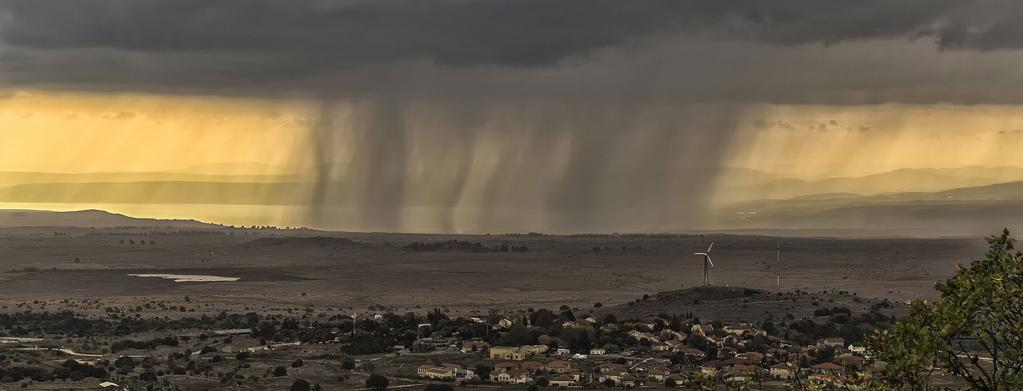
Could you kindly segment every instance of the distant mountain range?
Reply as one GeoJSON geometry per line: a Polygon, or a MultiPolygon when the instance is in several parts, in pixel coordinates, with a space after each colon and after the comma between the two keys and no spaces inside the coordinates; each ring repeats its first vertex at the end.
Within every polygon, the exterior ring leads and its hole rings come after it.
{"type": "Polygon", "coordinates": [[[33,227],[82,227],[105,228],[128,227],[141,227],[187,229],[204,229],[217,228],[221,226],[190,220],[173,220],[138,218],[96,210],[71,211],[65,212],[30,210],[0,210],[0,228],[33,227]]]}
{"type": "MultiPolygon", "coordinates": [[[[702,227],[679,227],[744,231],[771,230],[794,232],[892,232],[914,236],[987,234],[1003,227],[1023,229],[1023,168],[999,167],[966,167],[950,169],[904,169],[864,176],[815,179],[794,179],[747,168],[722,168],[714,172],[720,177],[713,198],[716,204],[713,218],[702,227]]],[[[82,204],[172,204],[255,205],[307,205],[312,187],[307,177],[250,174],[262,167],[232,167],[251,173],[235,175],[212,174],[225,167],[214,166],[159,173],[108,173],[76,174],[0,172],[0,202],[82,204]]],[[[197,222],[138,219],[97,211],[59,213],[55,212],[0,211],[0,226],[91,226],[100,227],[178,224],[195,228],[197,222]]],[[[431,200],[424,196],[422,205],[430,205],[431,200]]],[[[333,199],[338,203],[352,202],[346,199],[333,199]]],[[[342,189],[344,184],[339,182],[331,185],[342,189]]]]}
{"type": "Polygon", "coordinates": [[[902,232],[914,236],[935,236],[986,235],[1005,227],[1023,229],[1023,180],[1005,183],[957,188],[933,192],[906,192],[865,195],[845,193],[834,193],[795,197],[787,199],[770,199],[736,203],[720,209],[717,224],[724,229],[762,229],[775,228],[797,230],[845,230],[902,232]]]}
{"type": "Polygon", "coordinates": [[[934,192],[963,187],[981,186],[1014,181],[1023,181],[1023,168],[1007,167],[964,167],[941,169],[928,168],[918,169],[902,169],[858,177],[836,177],[812,180],[789,178],[780,178],[770,179],[770,173],[758,176],[750,174],[748,168],[739,175],[726,175],[719,187],[717,198],[718,203],[729,203],[762,199],[784,199],[805,196],[816,196],[822,194],[861,194],[868,195],[899,192],[934,192]]]}

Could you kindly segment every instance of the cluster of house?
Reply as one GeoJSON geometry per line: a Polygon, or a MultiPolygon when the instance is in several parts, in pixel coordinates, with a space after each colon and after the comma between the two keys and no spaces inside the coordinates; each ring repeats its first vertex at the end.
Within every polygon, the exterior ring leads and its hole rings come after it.
{"type": "MultiPolygon", "coordinates": [[[[480,340],[463,341],[457,346],[462,353],[483,355],[484,361],[479,363],[492,368],[488,378],[482,380],[471,370],[457,364],[436,364],[428,362],[418,368],[419,377],[437,380],[475,380],[506,384],[533,384],[541,382],[557,387],[567,387],[600,383],[628,388],[670,382],[681,385],[697,376],[710,377],[729,383],[747,383],[760,380],[785,381],[796,378],[810,386],[843,385],[850,370],[865,369],[865,348],[846,345],[841,337],[824,338],[813,346],[793,346],[780,339],[745,324],[722,326],[720,331],[709,324],[695,324],[685,332],[664,328],[655,333],[652,327],[636,327],[625,333],[633,343],[633,348],[612,347],[595,347],[587,351],[572,351],[566,348],[555,348],[556,342],[549,345],[496,346],[480,340]],[[835,350],[834,360],[802,368],[794,364],[795,359],[822,347],[835,350]],[[697,333],[703,341],[716,347],[717,358],[708,360],[705,351],[686,344],[697,333]],[[769,341],[768,348],[756,351],[746,348],[754,337],[769,341]]],[[[613,323],[602,326],[602,331],[618,331],[604,328],[619,327],[613,323]]]]}

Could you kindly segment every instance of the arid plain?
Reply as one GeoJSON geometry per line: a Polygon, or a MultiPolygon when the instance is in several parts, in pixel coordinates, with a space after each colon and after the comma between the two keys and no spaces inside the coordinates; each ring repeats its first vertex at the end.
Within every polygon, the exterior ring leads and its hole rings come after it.
{"type": "Polygon", "coordinates": [[[383,305],[401,311],[438,307],[461,309],[548,307],[562,305],[620,304],[644,295],[702,284],[702,258],[692,255],[714,242],[712,284],[784,291],[844,290],[863,296],[897,300],[934,297],[933,284],[953,274],[955,264],[983,254],[983,239],[870,239],[792,238],[728,235],[668,235],[646,236],[612,235],[563,236],[531,235],[431,235],[315,232],[300,230],[209,229],[184,232],[177,229],[35,227],[0,229],[0,291],[5,301],[20,302],[38,299],[99,298],[108,303],[131,303],[143,299],[177,300],[186,296],[222,300],[225,306],[310,306],[363,309],[370,305],[383,305]],[[410,243],[441,243],[449,241],[480,244],[485,249],[527,247],[529,251],[505,252],[446,246],[432,251],[410,250],[410,243]],[[224,277],[238,281],[180,282],[165,278],[131,276],[141,274],[202,275],[224,277]]]}

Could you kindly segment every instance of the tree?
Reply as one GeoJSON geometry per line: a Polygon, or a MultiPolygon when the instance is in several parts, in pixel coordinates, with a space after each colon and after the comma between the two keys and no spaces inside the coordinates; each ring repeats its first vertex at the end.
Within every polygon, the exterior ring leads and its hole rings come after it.
{"type": "Polygon", "coordinates": [[[352,370],[356,367],[355,362],[350,359],[347,359],[343,361],[341,365],[342,369],[348,370],[352,370]]]}
{"type": "Polygon", "coordinates": [[[301,379],[297,379],[292,383],[290,390],[293,391],[311,391],[311,385],[308,381],[301,379]]]}
{"type": "Polygon", "coordinates": [[[389,384],[388,378],[379,374],[375,373],[370,375],[367,379],[365,383],[368,388],[379,391],[386,390],[389,384]]]}
{"type": "Polygon", "coordinates": [[[283,366],[278,366],[274,368],[273,373],[272,371],[273,376],[278,377],[286,376],[288,373],[287,369],[283,366]]]}
{"type": "Polygon", "coordinates": [[[485,381],[490,379],[490,374],[493,369],[491,366],[483,364],[478,364],[475,368],[475,373],[481,380],[485,381]]]}
{"type": "Polygon", "coordinates": [[[987,239],[990,246],[984,258],[972,261],[968,268],[958,264],[955,276],[935,286],[942,296],[936,302],[914,301],[909,304],[909,316],[897,322],[893,330],[877,332],[869,341],[871,347],[877,351],[877,358],[889,364],[882,374],[882,380],[886,385],[899,388],[924,389],[928,386],[931,365],[939,366],[970,384],[971,388],[979,390],[1010,390],[1023,388],[1023,254],[1014,250],[1014,240],[1007,229],[1000,234],[987,239]]]}

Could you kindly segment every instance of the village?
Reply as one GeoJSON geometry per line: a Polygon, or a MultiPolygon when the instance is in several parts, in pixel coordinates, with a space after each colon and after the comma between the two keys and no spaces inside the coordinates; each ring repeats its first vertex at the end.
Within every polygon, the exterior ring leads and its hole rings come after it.
{"type": "MultiPolygon", "coordinates": [[[[558,324],[552,327],[560,332],[537,335],[535,344],[513,345],[493,345],[481,339],[464,340],[455,335],[418,338],[409,353],[460,353],[456,362],[444,362],[427,358],[416,368],[418,378],[468,385],[479,384],[497,384],[565,388],[704,388],[718,385],[732,388],[753,387],[757,388],[793,386],[797,389],[816,389],[853,388],[865,381],[873,370],[884,363],[873,361],[861,340],[853,343],[838,335],[821,338],[809,344],[803,344],[778,336],[778,326],[767,324],[774,334],[748,323],[734,324],[685,321],[672,317],[619,322],[611,316],[601,321],[590,317],[558,324]],[[599,335],[595,341],[588,335],[599,335]]],[[[501,318],[491,329],[507,338],[512,334],[542,330],[501,318]]]]}
{"type": "MultiPolygon", "coordinates": [[[[43,301],[18,306],[22,313],[0,314],[0,353],[7,366],[0,370],[0,383],[19,383],[32,389],[60,389],[66,386],[111,389],[281,389],[343,389],[466,389],[484,387],[512,390],[591,388],[774,389],[856,389],[885,364],[873,359],[863,340],[877,328],[888,327],[893,320],[892,307],[883,301],[865,302],[866,312],[832,305],[820,295],[796,294],[821,301],[811,317],[765,315],[763,319],[740,322],[702,320],[685,311],[634,317],[617,307],[605,311],[602,307],[514,310],[457,314],[438,309],[400,314],[380,305],[347,314],[340,309],[280,308],[262,314],[199,313],[207,304],[194,299],[181,305],[156,302],[133,308],[109,307],[98,301],[43,301]],[[132,310],[166,308],[182,313],[177,318],[121,316],[132,310]]],[[[629,309],[658,301],[656,294],[622,307],[629,309]]],[[[702,288],[700,292],[719,292],[726,288],[702,288]]]]}

